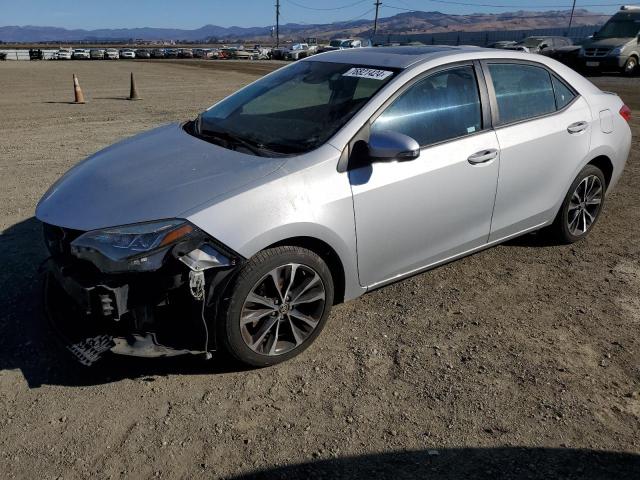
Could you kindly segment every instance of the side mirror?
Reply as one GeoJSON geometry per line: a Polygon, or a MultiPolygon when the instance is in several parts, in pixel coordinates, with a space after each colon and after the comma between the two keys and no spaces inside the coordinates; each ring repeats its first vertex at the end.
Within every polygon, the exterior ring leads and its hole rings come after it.
{"type": "Polygon", "coordinates": [[[369,157],[371,162],[390,161],[408,161],[418,158],[420,154],[420,146],[416,140],[406,135],[397,132],[389,131],[379,131],[371,133],[368,144],[369,157]]]}

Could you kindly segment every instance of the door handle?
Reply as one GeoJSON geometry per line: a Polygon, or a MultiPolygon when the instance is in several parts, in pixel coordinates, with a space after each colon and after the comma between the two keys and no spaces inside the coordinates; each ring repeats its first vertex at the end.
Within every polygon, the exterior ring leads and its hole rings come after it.
{"type": "Polygon", "coordinates": [[[487,149],[475,153],[469,156],[467,160],[471,164],[479,164],[488,162],[494,159],[498,156],[498,149],[487,149]]]}
{"type": "Polygon", "coordinates": [[[580,121],[573,123],[567,127],[567,131],[571,134],[578,133],[583,131],[587,129],[588,125],[589,124],[585,121],[580,121]]]}

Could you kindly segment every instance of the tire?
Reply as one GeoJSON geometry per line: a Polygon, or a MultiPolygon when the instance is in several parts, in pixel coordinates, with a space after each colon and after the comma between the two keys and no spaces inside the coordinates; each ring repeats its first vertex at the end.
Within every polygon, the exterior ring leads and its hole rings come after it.
{"type": "Polygon", "coordinates": [[[221,315],[217,323],[218,336],[224,349],[240,362],[253,367],[265,367],[285,361],[303,352],[321,332],[329,316],[334,297],[334,283],[329,269],[324,261],[312,251],[300,247],[282,246],[265,250],[257,254],[244,264],[227,291],[221,315]],[[293,283],[290,276],[293,271],[293,283]]]}
{"type": "Polygon", "coordinates": [[[627,60],[623,68],[623,73],[630,76],[634,74],[636,71],[638,67],[638,59],[632,56],[630,56],[627,60]]]}
{"type": "Polygon", "coordinates": [[[585,238],[592,229],[599,217],[605,200],[606,182],[603,172],[594,165],[587,165],[581,171],[571,185],[564,199],[561,207],[550,229],[552,236],[559,242],[565,244],[574,243],[585,238]]]}

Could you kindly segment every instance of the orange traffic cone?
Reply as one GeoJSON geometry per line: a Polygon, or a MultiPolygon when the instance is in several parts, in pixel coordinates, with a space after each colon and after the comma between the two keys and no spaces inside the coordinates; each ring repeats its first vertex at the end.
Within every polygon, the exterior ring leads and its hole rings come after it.
{"type": "Polygon", "coordinates": [[[84,104],[85,102],[82,90],[79,84],[76,74],[73,74],[73,78],[74,90],[75,99],[74,103],[79,104],[84,104]]]}
{"type": "Polygon", "coordinates": [[[137,90],[134,76],[133,72],[131,72],[130,83],[130,95],[128,99],[131,100],[140,100],[141,98],[138,94],[137,90]]]}

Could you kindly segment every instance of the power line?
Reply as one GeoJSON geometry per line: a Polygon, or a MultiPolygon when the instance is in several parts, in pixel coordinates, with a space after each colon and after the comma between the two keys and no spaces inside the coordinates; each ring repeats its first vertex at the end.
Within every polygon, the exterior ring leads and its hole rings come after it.
{"type": "MultiPolygon", "coordinates": [[[[536,9],[545,8],[571,8],[573,4],[539,5],[510,5],[486,3],[475,3],[450,0],[424,0],[428,2],[436,3],[456,5],[478,7],[509,8],[538,8],[536,9]]],[[[580,7],[594,7],[619,6],[620,2],[615,3],[599,3],[581,4],[580,7]]],[[[413,8],[406,8],[385,4],[384,7],[394,8],[400,10],[425,12],[426,11],[413,8]]],[[[637,4],[628,4],[631,5],[639,5],[637,4]]],[[[404,2],[401,3],[408,5],[404,2]]]]}
{"type": "Polygon", "coordinates": [[[332,11],[346,9],[363,3],[369,0],[360,0],[350,4],[337,7],[325,8],[310,7],[296,2],[292,0],[286,0],[287,2],[300,8],[317,11],[332,11]]]}
{"type": "MultiPolygon", "coordinates": [[[[413,8],[407,8],[399,7],[395,5],[390,5],[386,2],[382,7],[388,8],[392,8],[396,10],[401,10],[407,12],[434,13],[434,12],[426,10],[420,10],[413,8]]],[[[589,14],[574,14],[572,18],[581,17],[610,17],[611,15],[607,13],[591,13],[589,14]]],[[[442,13],[445,15],[456,15],[458,16],[469,15],[471,14],[457,13],[453,13],[435,12],[438,13],[442,13]]],[[[529,13],[540,13],[541,16],[549,16],[547,15],[543,15],[547,12],[541,12],[529,11],[529,13]]],[[[499,13],[486,13],[486,15],[500,15],[500,18],[505,18],[499,13]]],[[[526,6],[522,6],[522,8],[539,8],[541,7],[526,6]]],[[[514,8],[512,7],[502,6],[501,8],[514,8]]],[[[568,9],[572,8],[570,4],[567,8],[568,9]]],[[[558,6],[554,7],[553,6],[549,8],[559,8],[558,6]]],[[[521,17],[515,17],[512,18],[523,18],[521,17]]],[[[498,7],[497,5],[493,5],[494,7],[498,7]]],[[[478,3],[473,5],[478,6],[478,3]]],[[[557,16],[557,12],[556,14],[553,16],[557,16]]]]}

